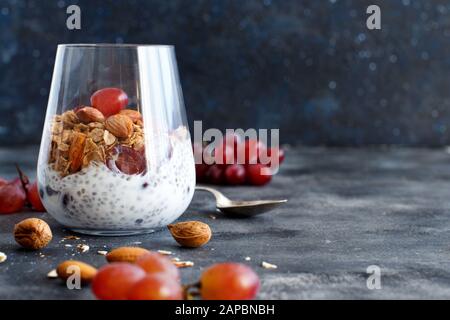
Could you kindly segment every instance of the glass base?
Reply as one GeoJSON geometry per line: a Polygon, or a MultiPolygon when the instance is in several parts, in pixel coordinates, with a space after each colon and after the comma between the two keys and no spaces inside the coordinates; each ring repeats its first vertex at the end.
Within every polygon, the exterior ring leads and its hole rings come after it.
{"type": "Polygon", "coordinates": [[[152,233],[156,231],[156,229],[146,229],[124,230],[107,230],[89,229],[69,228],[71,231],[82,234],[98,236],[131,236],[136,235],[147,234],[152,233]]]}

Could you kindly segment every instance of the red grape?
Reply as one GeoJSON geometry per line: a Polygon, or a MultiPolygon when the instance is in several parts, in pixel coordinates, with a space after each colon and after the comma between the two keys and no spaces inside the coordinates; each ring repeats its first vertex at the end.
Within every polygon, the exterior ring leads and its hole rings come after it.
{"type": "Polygon", "coordinates": [[[264,143],[258,140],[247,140],[244,145],[245,151],[245,164],[254,164],[258,163],[260,155],[266,152],[266,147],[264,143]]]}
{"type": "Polygon", "coordinates": [[[21,210],[24,206],[26,202],[26,194],[22,186],[21,180],[17,178],[7,182],[0,186],[0,214],[5,214],[17,212],[21,210]]]}
{"type": "Polygon", "coordinates": [[[225,178],[227,183],[231,185],[239,185],[245,183],[246,179],[246,171],[244,166],[239,164],[235,164],[228,166],[225,170],[225,178]]]}
{"type": "Polygon", "coordinates": [[[27,198],[30,203],[35,211],[41,212],[45,212],[46,210],[42,203],[41,199],[40,198],[37,183],[38,182],[34,182],[34,183],[27,185],[27,198]]]}
{"type": "Polygon", "coordinates": [[[246,166],[247,172],[247,178],[249,182],[253,185],[257,185],[258,186],[266,184],[271,181],[272,175],[263,175],[262,173],[262,169],[267,168],[268,170],[268,167],[264,165],[260,164],[252,164],[246,166]]]}
{"type": "Polygon", "coordinates": [[[130,175],[143,173],[146,169],[146,163],[145,159],[144,150],[137,151],[132,148],[125,146],[117,146],[111,151],[111,156],[107,163],[109,168],[113,170],[117,169],[126,174],[130,175]]]}
{"type": "Polygon", "coordinates": [[[140,280],[144,278],[146,274],[144,270],[137,266],[129,263],[118,262],[116,263],[112,263],[100,268],[92,282],[92,291],[98,299],[105,300],[125,300],[132,286],[140,280]]]}
{"type": "Polygon", "coordinates": [[[205,181],[214,184],[222,184],[224,181],[224,177],[223,170],[220,165],[215,164],[211,166],[210,166],[208,170],[206,171],[205,176],[205,181]]]}
{"type": "Polygon", "coordinates": [[[195,165],[196,173],[196,178],[198,182],[200,182],[204,181],[205,176],[207,169],[208,171],[209,166],[203,163],[199,164],[197,164],[195,165]]]}
{"type": "Polygon", "coordinates": [[[0,186],[2,186],[8,183],[8,180],[1,178],[0,179],[0,186]]]}
{"type": "Polygon", "coordinates": [[[246,300],[255,298],[260,286],[260,282],[258,277],[254,271],[249,267],[245,265],[237,263],[220,263],[210,267],[202,273],[200,281],[200,292],[203,299],[208,300],[246,300]]]}
{"type": "Polygon", "coordinates": [[[183,299],[183,291],[182,287],[180,283],[168,277],[163,274],[152,274],[147,276],[133,285],[130,290],[128,294],[128,300],[179,300],[183,299]]]}
{"type": "Polygon", "coordinates": [[[242,139],[241,136],[235,133],[231,133],[233,134],[226,134],[223,140],[224,142],[232,146],[236,149],[238,146],[238,145],[242,143],[242,139]]]}
{"type": "Polygon", "coordinates": [[[159,273],[163,274],[172,279],[176,280],[180,280],[180,274],[178,268],[173,264],[171,260],[164,256],[158,253],[154,252],[150,252],[138,258],[136,264],[144,270],[148,274],[154,274],[159,273]]]}
{"type": "Polygon", "coordinates": [[[122,90],[118,88],[106,88],[96,91],[91,97],[91,106],[101,111],[105,117],[107,117],[116,114],[126,107],[128,103],[128,97],[126,93],[122,90]]]}
{"type": "Polygon", "coordinates": [[[232,164],[234,163],[236,154],[235,154],[233,146],[225,143],[221,143],[223,144],[220,144],[215,148],[214,157],[216,161],[216,164],[221,165],[232,164]]]}

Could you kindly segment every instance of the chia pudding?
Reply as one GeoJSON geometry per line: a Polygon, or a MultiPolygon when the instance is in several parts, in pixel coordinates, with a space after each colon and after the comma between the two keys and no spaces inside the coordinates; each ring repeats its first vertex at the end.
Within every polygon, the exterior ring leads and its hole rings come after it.
{"type": "Polygon", "coordinates": [[[111,170],[106,164],[99,162],[92,162],[80,171],[63,177],[46,163],[40,164],[39,186],[43,203],[49,213],[60,223],[73,229],[114,231],[149,230],[165,226],[179,217],[187,208],[193,196],[195,185],[195,171],[191,143],[189,138],[180,136],[180,131],[188,131],[184,128],[179,128],[175,133],[169,136],[170,146],[170,153],[165,161],[161,161],[161,165],[154,169],[143,174],[125,174],[117,170],[111,170]]]}
{"type": "Polygon", "coordinates": [[[193,196],[195,185],[195,166],[189,132],[185,126],[169,127],[147,113],[141,114],[139,110],[127,105],[128,101],[127,95],[119,88],[103,88],[94,93],[91,98],[92,106],[80,106],[52,116],[49,125],[45,127],[40,151],[37,174],[40,197],[47,212],[63,225],[77,232],[102,235],[123,235],[150,232],[157,228],[163,227],[177,219],[187,208],[193,196]]]}

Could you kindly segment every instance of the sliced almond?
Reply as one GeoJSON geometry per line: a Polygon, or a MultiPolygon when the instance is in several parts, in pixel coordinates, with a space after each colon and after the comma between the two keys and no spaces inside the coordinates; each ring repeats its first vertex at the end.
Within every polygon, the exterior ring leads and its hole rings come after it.
{"type": "Polygon", "coordinates": [[[75,172],[81,168],[84,150],[85,143],[86,139],[86,135],[82,133],[76,132],[74,132],[74,133],[71,145],[69,151],[70,172],[75,172]]]}
{"type": "Polygon", "coordinates": [[[7,259],[7,255],[5,253],[1,252],[0,253],[0,263],[2,263],[6,261],[7,259]]]}
{"type": "Polygon", "coordinates": [[[77,250],[81,253],[85,253],[85,252],[89,251],[90,247],[88,245],[84,244],[78,244],[77,246],[77,250]]]}
{"type": "Polygon", "coordinates": [[[181,268],[192,267],[194,266],[194,262],[190,261],[172,261],[176,267],[181,268]]]}
{"type": "Polygon", "coordinates": [[[172,252],[171,251],[163,250],[157,250],[157,252],[163,255],[172,255],[172,252]]]}
{"type": "Polygon", "coordinates": [[[268,269],[276,269],[278,268],[277,265],[276,265],[263,261],[261,265],[262,265],[263,268],[268,269]]]}
{"type": "Polygon", "coordinates": [[[47,277],[52,279],[54,278],[58,278],[58,274],[56,270],[57,269],[53,269],[47,273],[47,277]]]}
{"type": "Polygon", "coordinates": [[[138,247],[119,247],[109,252],[106,256],[106,258],[108,262],[128,262],[133,263],[141,256],[150,252],[146,249],[138,247]]]}

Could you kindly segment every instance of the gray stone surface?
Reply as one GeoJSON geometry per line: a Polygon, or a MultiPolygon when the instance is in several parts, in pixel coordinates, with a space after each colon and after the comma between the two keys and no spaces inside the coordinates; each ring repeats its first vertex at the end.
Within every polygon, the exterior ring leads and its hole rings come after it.
{"type": "MultiPolygon", "coordinates": [[[[53,243],[40,252],[27,252],[18,248],[11,235],[13,224],[26,217],[42,215],[35,213],[20,213],[0,217],[0,250],[8,254],[8,260],[0,266],[0,299],[93,299],[88,288],[70,291],[60,281],[47,279],[45,274],[64,259],[75,258],[100,266],[105,263],[104,257],[96,254],[97,250],[107,249],[142,242],[142,246],[151,249],[163,249],[173,251],[177,257],[194,261],[195,267],[181,270],[184,282],[193,282],[205,267],[215,262],[228,261],[245,262],[252,266],[263,280],[259,298],[280,299],[422,298],[450,298],[450,155],[444,150],[404,149],[338,149],[302,148],[289,151],[282,169],[269,186],[261,188],[245,187],[225,187],[219,188],[232,198],[250,199],[287,197],[290,202],[275,212],[253,219],[230,219],[214,211],[211,197],[199,192],[181,220],[192,219],[205,221],[212,227],[214,234],[210,243],[202,248],[191,250],[180,248],[165,230],[150,235],[118,238],[107,238],[82,236],[82,240],[59,243],[63,236],[70,234],[45,214],[41,216],[50,223],[55,234],[53,243]],[[366,268],[370,265],[381,266],[382,290],[368,290],[366,286],[366,268]],[[87,243],[91,248],[89,252],[81,254],[63,245],[67,243],[87,243]],[[263,260],[279,265],[277,270],[265,270],[260,265],[263,260]],[[243,261],[246,256],[253,258],[248,262],[243,261]]],[[[0,176],[13,176],[13,161],[19,161],[32,177],[37,151],[31,148],[27,150],[0,150],[0,176]]]]}

